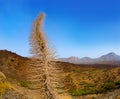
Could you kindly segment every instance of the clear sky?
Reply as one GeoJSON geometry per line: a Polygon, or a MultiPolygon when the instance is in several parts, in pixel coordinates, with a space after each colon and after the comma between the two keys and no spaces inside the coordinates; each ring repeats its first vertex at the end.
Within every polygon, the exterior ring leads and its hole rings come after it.
{"type": "Polygon", "coordinates": [[[59,57],[68,57],[73,56],[82,57],[86,56],[93,57],[97,57],[104,54],[111,52],[114,52],[120,55],[120,0],[0,0],[0,49],[6,49],[17,53],[23,56],[30,56],[29,51],[29,37],[30,35],[33,22],[38,15],[42,12],[46,12],[46,21],[45,19],[44,29],[52,45],[54,45],[56,50],[59,57]]]}

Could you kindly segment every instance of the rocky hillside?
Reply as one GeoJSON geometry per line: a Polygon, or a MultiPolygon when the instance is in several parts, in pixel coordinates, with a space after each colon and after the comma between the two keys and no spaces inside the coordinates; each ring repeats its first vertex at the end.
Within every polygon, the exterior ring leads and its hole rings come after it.
{"type": "MultiPolygon", "coordinates": [[[[120,93],[120,67],[119,65],[107,64],[75,64],[64,62],[57,61],[56,63],[56,67],[59,67],[64,72],[60,73],[60,75],[63,79],[63,88],[60,90],[64,90],[67,92],[71,95],[72,99],[115,99],[119,99],[120,93]]],[[[45,98],[41,98],[40,94],[42,93],[39,89],[35,90],[31,89],[31,86],[34,86],[29,82],[27,80],[27,75],[29,70],[28,70],[30,66],[28,64],[31,59],[30,58],[22,57],[12,52],[5,50],[1,50],[0,53],[0,99],[43,99],[45,98]]]]}
{"type": "Polygon", "coordinates": [[[28,60],[30,60],[28,58],[24,57],[22,57],[18,55],[15,53],[5,50],[0,50],[0,71],[2,71],[7,77],[11,77],[18,80],[22,80],[23,78],[23,80],[26,78],[25,74],[26,76],[27,65],[26,65],[28,60]]]}
{"type": "Polygon", "coordinates": [[[63,62],[62,64],[60,63],[61,64],[61,68],[63,69],[66,76],[65,77],[64,83],[65,85],[65,89],[69,91],[69,92],[73,97],[73,99],[94,99],[91,97],[95,97],[95,99],[109,99],[108,97],[112,96],[113,98],[110,99],[117,99],[117,98],[120,94],[120,67],[115,67],[111,65],[99,65],[101,64],[93,65],[88,65],[82,64],[84,65],[79,65],[63,62]],[[117,92],[116,90],[117,88],[117,92]]]}

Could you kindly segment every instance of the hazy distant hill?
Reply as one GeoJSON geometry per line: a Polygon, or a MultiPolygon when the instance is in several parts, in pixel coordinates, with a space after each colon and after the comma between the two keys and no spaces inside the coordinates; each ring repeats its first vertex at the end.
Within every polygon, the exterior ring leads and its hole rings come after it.
{"type": "Polygon", "coordinates": [[[109,53],[98,58],[93,59],[93,58],[88,57],[84,57],[80,59],[81,58],[76,57],[62,58],[57,59],[60,61],[72,63],[79,64],[120,64],[120,56],[114,53],[115,52],[110,52],[112,53],[109,53]]]}

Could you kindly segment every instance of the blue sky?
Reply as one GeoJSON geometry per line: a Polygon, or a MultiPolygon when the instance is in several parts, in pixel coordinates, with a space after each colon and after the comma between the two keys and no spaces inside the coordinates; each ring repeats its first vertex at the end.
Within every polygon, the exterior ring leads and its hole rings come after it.
{"type": "Polygon", "coordinates": [[[44,30],[46,33],[50,42],[55,48],[57,52],[58,57],[68,57],[73,56],[82,57],[86,56],[93,57],[99,57],[99,56],[110,52],[114,52],[120,55],[120,1],[118,0],[0,0],[0,49],[6,49],[17,53],[23,56],[30,56],[29,51],[29,38],[31,31],[32,25],[35,19],[41,12],[45,12],[46,14],[46,18],[44,26],[44,30]]]}

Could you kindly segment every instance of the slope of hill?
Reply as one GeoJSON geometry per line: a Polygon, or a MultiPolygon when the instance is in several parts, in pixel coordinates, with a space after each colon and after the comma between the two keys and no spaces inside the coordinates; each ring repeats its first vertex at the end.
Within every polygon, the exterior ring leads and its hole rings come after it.
{"type": "MultiPolygon", "coordinates": [[[[63,79],[63,84],[64,82],[63,89],[66,90],[72,97],[72,99],[110,99],[117,99],[118,96],[119,98],[120,92],[120,66],[111,64],[74,64],[66,62],[62,62],[58,61],[56,62],[56,66],[60,67],[63,72],[64,73],[60,73],[60,75],[63,79]],[[112,97],[112,98],[109,97],[113,96],[112,97]]],[[[10,85],[14,87],[14,89],[18,89],[16,90],[8,90],[5,94],[0,97],[2,99],[6,99],[4,98],[9,96],[9,98],[7,99],[13,99],[13,97],[19,99],[45,99],[40,97],[40,91],[39,89],[35,90],[29,88],[31,87],[28,87],[33,85],[26,81],[28,80],[27,79],[26,77],[27,75],[29,66],[28,62],[32,59],[28,58],[22,57],[12,52],[5,50],[1,50],[0,53],[0,71],[4,73],[10,85]]],[[[78,58],[74,59],[75,60],[78,58]]]]}
{"type": "Polygon", "coordinates": [[[26,76],[25,77],[26,73],[27,65],[26,64],[29,59],[25,57],[22,57],[18,55],[15,53],[5,50],[0,50],[0,71],[2,71],[7,77],[11,77],[17,79],[18,80],[22,80],[23,79],[24,80],[26,76]]]}
{"type": "Polygon", "coordinates": [[[63,70],[64,71],[64,75],[66,75],[64,80],[65,88],[73,97],[73,99],[106,99],[117,99],[117,98],[120,94],[120,67],[107,65],[106,64],[104,65],[96,64],[98,65],[87,65],[83,64],[83,65],[67,63],[65,62],[61,63],[58,62],[63,70]],[[119,90],[114,90],[117,89],[119,90]],[[111,97],[113,98],[110,98],[111,97]]]}

